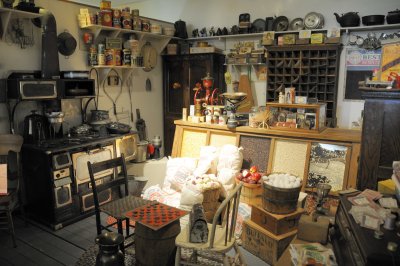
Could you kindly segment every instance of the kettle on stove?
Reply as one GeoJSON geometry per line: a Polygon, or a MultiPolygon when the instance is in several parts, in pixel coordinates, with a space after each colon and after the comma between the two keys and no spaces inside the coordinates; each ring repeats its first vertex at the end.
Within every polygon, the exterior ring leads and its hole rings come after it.
{"type": "Polygon", "coordinates": [[[24,143],[27,144],[34,144],[41,143],[39,142],[49,138],[49,124],[48,120],[45,116],[37,114],[36,115],[36,110],[32,110],[30,115],[26,116],[24,120],[24,143]]]}

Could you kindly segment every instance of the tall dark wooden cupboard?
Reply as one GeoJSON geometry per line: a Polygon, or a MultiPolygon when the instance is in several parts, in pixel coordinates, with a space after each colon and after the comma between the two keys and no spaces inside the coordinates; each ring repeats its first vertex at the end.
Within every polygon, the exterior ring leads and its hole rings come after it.
{"type": "Polygon", "coordinates": [[[225,56],[221,54],[211,53],[205,54],[170,55],[163,55],[163,102],[164,124],[164,155],[171,155],[175,129],[174,120],[182,118],[182,108],[188,108],[189,113],[189,106],[193,104],[194,93],[193,89],[196,83],[201,81],[209,72],[214,79],[214,87],[219,88],[221,92],[225,92],[224,73],[224,66],[225,56]]]}
{"type": "Polygon", "coordinates": [[[364,109],[361,150],[357,182],[357,189],[362,190],[367,188],[372,189],[377,189],[378,182],[382,180],[391,178],[393,170],[392,165],[393,161],[400,161],[400,121],[399,117],[400,111],[400,92],[382,91],[384,92],[362,92],[362,96],[365,100],[364,109]]]}

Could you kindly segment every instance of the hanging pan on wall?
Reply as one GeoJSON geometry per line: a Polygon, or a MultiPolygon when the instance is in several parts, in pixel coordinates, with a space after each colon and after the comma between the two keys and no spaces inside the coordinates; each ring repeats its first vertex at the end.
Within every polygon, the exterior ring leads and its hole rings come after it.
{"type": "Polygon", "coordinates": [[[65,56],[68,57],[73,54],[75,50],[77,45],[77,41],[76,40],[68,31],[64,31],[57,36],[57,44],[59,53],[60,53],[65,56]]]}

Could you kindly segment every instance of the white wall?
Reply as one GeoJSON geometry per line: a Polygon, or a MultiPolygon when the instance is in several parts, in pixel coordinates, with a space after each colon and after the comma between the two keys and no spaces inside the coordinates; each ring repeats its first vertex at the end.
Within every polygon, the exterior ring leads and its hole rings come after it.
{"type": "MultiPolygon", "coordinates": [[[[268,0],[182,0],[146,0],[146,1],[135,3],[130,5],[131,8],[136,8],[140,10],[140,15],[151,17],[156,17],[163,20],[174,21],[181,19],[186,22],[189,36],[194,28],[226,27],[229,29],[234,25],[238,24],[238,16],[242,13],[250,13],[252,21],[258,18],[263,18],[271,16],[278,16],[282,15],[287,16],[289,20],[299,17],[304,18],[307,13],[313,11],[319,12],[324,16],[325,24],[325,28],[335,27],[339,26],[333,14],[335,12],[340,14],[345,13],[350,11],[359,12],[360,16],[378,14],[382,14],[386,15],[388,11],[392,11],[399,7],[399,0],[384,0],[380,1],[372,0],[338,0],[332,1],[322,0],[282,0],[278,1],[268,0]]],[[[352,121],[357,121],[360,117],[364,104],[362,100],[354,101],[348,100],[344,101],[345,69],[345,49],[343,49],[341,59],[338,88],[338,103],[337,108],[338,126],[343,128],[350,127],[352,121]]],[[[254,68],[252,71],[252,92],[257,94],[257,100],[258,104],[262,105],[265,98],[265,82],[256,81],[254,68]]],[[[225,44],[217,41],[215,45],[224,48],[225,44]]],[[[233,41],[227,41],[226,48],[232,47],[233,41]]],[[[231,69],[232,74],[238,76],[237,70],[231,69]]]]}
{"type": "MultiPolygon", "coordinates": [[[[136,119],[135,109],[140,108],[142,119],[145,119],[148,131],[148,138],[151,139],[156,135],[163,136],[162,117],[162,76],[161,57],[159,57],[158,63],[155,69],[150,72],[145,72],[139,68],[130,72],[127,70],[119,71],[124,80],[123,92],[117,102],[117,112],[120,113],[117,118],[113,117],[112,110],[112,103],[105,95],[101,86],[100,90],[99,109],[111,110],[110,115],[113,120],[119,119],[120,122],[129,124],[135,129],[134,123],[136,119]],[[134,115],[134,122],[131,122],[129,117],[130,107],[128,88],[131,88],[132,94],[132,103],[134,115]],[[148,77],[152,83],[152,91],[149,92],[145,90],[145,82],[148,77]],[[128,85],[130,80],[132,80],[132,85],[128,85]]],[[[33,26],[35,42],[34,46],[21,49],[18,45],[10,44],[4,41],[0,41],[0,78],[6,78],[12,70],[40,70],[41,66],[41,30],[33,26]]],[[[79,12],[80,5],[61,1],[51,0],[35,0],[36,5],[50,10],[56,18],[58,34],[67,29],[79,42],[80,29],[79,29],[76,16],[79,12]]],[[[69,70],[90,70],[87,66],[87,52],[78,49],[67,59],[59,53],[60,67],[60,71],[69,70]]],[[[82,122],[79,115],[80,109],[80,100],[67,100],[63,102],[63,108],[66,112],[65,120],[72,126],[78,125],[82,122]]],[[[33,102],[23,102],[17,107],[16,120],[18,121],[16,131],[22,134],[23,130],[22,123],[23,118],[32,110],[40,108],[33,102]]],[[[8,116],[4,104],[0,104],[0,133],[5,133],[9,131],[8,122],[8,116]]],[[[119,92],[119,87],[108,87],[105,88],[114,100],[119,92]]],[[[104,78],[108,70],[100,71],[100,81],[104,78]]],[[[94,105],[90,105],[88,109],[94,109],[94,105]]],[[[29,27],[27,33],[31,33],[29,27]]]]}

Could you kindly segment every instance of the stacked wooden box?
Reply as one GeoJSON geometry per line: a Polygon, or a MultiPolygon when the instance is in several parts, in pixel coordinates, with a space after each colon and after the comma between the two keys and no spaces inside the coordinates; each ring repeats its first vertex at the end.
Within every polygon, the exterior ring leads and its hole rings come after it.
{"type": "Polygon", "coordinates": [[[251,219],[244,221],[242,237],[242,243],[244,248],[253,254],[257,256],[269,264],[274,265],[296,235],[300,216],[304,211],[304,209],[299,208],[294,212],[287,214],[274,214],[263,209],[262,204],[257,203],[252,206],[251,219]]]}

